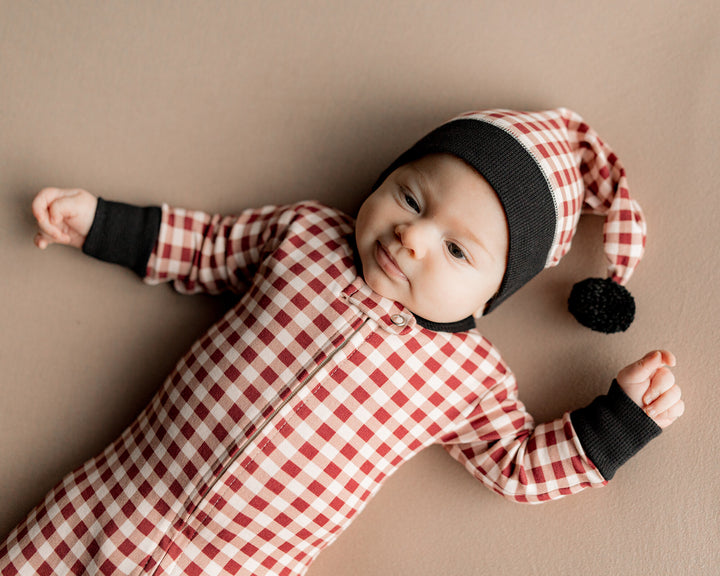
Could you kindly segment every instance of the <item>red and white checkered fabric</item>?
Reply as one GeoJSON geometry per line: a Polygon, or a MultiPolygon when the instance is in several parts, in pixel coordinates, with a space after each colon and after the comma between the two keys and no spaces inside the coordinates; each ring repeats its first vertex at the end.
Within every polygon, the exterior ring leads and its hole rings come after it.
{"type": "Polygon", "coordinates": [[[591,127],[577,113],[565,108],[537,112],[523,112],[507,110],[494,110],[464,113],[459,118],[480,120],[491,123],[513,135],[534,158],[541,169],[552,191],[557,216],[554,240],[545,267],[555,266],[569,250],[581,213],[591,213],[605,216],[604,233],[604,249],[608,265],[608,276],[623,286],[627,283],[644,252],[647,231],[644,217],[639,204],[630,198],[625,169],[616,155],[591,127]]]}
{"type": "Polygon", "coordinates": [[[606,483],[580,446],[568,416],[536,427],[517,397],[516,381],[495,348],[476,331],[454,334],[423,329],[407,309],[372,292],[357,274],[350,242],[354,221],[337,211],[311,202],[290,207],[249,210],[232,219],[164,207],[159,241],[148,265],[148,283],[171,281],[182,292],[234,290],[242,295],[240,301],[191,348],[138,419],[105,451],[65,478],[9,537],[0,550],[1,575],[92,574],[301,575],[318,553],[338,536],[397,468],[426,446],[439,442],[485,485],[512,500],[535,503],[606,483]]]}

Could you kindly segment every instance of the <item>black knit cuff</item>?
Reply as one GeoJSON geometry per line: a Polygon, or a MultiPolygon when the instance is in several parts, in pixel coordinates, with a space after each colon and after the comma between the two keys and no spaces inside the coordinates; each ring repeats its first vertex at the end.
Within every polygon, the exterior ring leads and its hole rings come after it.
{"type": "Polygon", "coordinates": [[[599,470],[606,480],[611,480],[618,468],[635,454],[651,440],[660,434],[661,428],[632,400],[628,397],[616,381],[613,381],[608,394],[597,398],[588,406],[571,413],[571,421],[586,454],[599,470]]]}
{"type": "Polygon", "coordinates": [[[147,264],[159,234],[162,212],[159,207],[139,207],[121,203],[108,201],[98,198],[98,204],[93,223],[82,248],[84,253],[104,261],[125,266],[137,273],[141,278],[145,277],[147,264]]]}

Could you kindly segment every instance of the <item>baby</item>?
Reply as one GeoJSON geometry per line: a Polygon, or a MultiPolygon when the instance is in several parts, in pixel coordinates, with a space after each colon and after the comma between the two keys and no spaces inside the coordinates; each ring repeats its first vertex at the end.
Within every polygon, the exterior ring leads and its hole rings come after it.
{"type": "Polygon", "coordinates": [[[502,110],[476,112],[451,120],[415,144],[383,173],[355,219],[314,202],[247,210],[232,218],[164,206],[143,208],[102,200],[83,190],[42,189],[32,204],[40,230],[34,241],[42,249],[53,243],[68,244],[98,258],[131,267],[149,284],[171,281],[183,293],[237,291],[239,302],[185,354],[150,404],[115,443],[63,480],[0,547],[1,574],[99,573],[108,574],[303,574],[320,551],[336,539],[384,482],[404,462],[428,445],[439,443],[485,485],[514,501],[536,503],[607,483],[619,466],[684,412],[684,404],[670,368],[676,361],[669,351],[654,351],[619,372],[607,395],[555,421],[536,425],[518,398],[516,380],[494,346],[475,329],[475,317],[485,315],[545,267],[555,265],[568,250],[581,209],[606,214],[605,247],[610,263],[610,279],[580,284],[573,292],[571,310],[581,321],[607,333],[625,329],[632,320],[633,302],[623,287],[642,255],[646,228],[638,205],[629,198],[623,166],[595,132],[570,110],[527,113],[502,110]]]}

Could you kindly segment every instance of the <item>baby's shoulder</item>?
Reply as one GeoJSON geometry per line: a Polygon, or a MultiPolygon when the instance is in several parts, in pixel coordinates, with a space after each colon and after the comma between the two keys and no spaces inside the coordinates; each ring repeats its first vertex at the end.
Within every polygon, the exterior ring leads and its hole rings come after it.
{"type": "Polygon", "coordinates": [[[317,215],[320,217],[327,217],[336,218],[344,221],[348,220],[353,221],[353,218],[339,209],[328,205],[313,199],[306,199],[291,205],[291,207],[299,213],[306,215],[317,215]]]}
{"type": "Polygon", "coordinates": [[[482,376],[488,382],[498,382],[506,380],[512,373],[498,348],[476,328],[467,332],[460,334],[461,338],[462,344],[455,344],[456,351],[460,356],[468,359],[468,365],[474,365],[476,373],[482,376]]]}
{"type": "Polygon", "coordinates": [[[304,226],[317,232],[329,230],[335,230],[342,235],[346,235],[354,230],[354,218],[339,209],[329,206],[313,199],[300,201],[287,207],[304,226]]]}

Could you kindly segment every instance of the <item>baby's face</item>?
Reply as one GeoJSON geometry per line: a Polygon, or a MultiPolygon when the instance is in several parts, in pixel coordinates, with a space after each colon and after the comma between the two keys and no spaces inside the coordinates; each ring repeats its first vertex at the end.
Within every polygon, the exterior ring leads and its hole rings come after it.
{"type": "Polygon", "coordinates": [[[356,223],[356,238],[365,281],[377,293],[400,303],[419,316],[434,322],[454,322],[482,312],[486,303],[498,290],[505,271],[509,237],[504,210],[494,191],[482,176],[462,161],[450,155],[440,154],[428,156],[396,169],[361,206],[356,223]]]}

